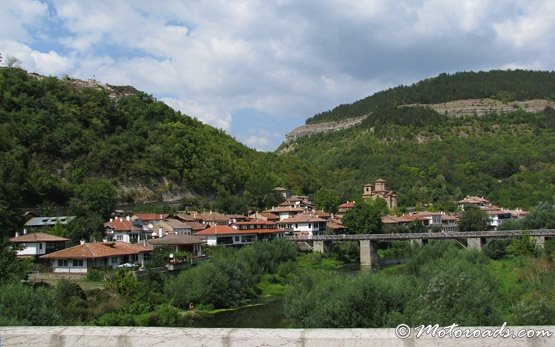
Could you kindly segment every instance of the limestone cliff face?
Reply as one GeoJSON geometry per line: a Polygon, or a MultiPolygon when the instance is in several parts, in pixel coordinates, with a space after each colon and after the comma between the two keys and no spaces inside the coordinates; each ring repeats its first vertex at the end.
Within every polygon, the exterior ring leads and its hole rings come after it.
{"type": "MultiPolygon", "coordinates": [[[[520,109],[526,112],[534,113],[543,111],[547,107],[555,108],[555,101],[537,99],[533,100],[505,102],[488,98],[476,99],[458,100],[444,103],[432,104],[417,104],[403,105],[399,107],[428,107],[443,115],[451,117],[474,116],[483,116],[490,113],[506,113],[513,112],[520,109]]],[[[367,116],[365,116],[337,121],[318,123],[301,126],[294,129],[285,135],[285,143],[290,143],[303,136],[309,136],[325,132],[343,130],[360,124],[367,116]]]]}
{"type": "Polygon", "coordinates": [[[548,100],[534,100],[520,101],[504,102],[493,99],[486,98],[482,99],[476,99],[460,100],[436,104],[417,104],[405,105],[402,107],[410,107],[419,106],[432,108],[438,113],[449,116],[460,117],[467,115],[483,116],[490,113],[506,113],[513,112],[519,109],[528,112],[534,113],[543,111],[547,107],[555,108],[555,102],[548,100]]]}
{"type": "Polygon", "coordinates": [[[337,131],[349,128],[359,124],[367,117],[367,115],[360,117],[347,119],[339,121],[327,122],[320,123],[301,126],[296,128],[289,132],[285,136],[285,142],[289,143],[296,140],[298,137],[308,136],[324,132],[333,131],[337,131]]]}

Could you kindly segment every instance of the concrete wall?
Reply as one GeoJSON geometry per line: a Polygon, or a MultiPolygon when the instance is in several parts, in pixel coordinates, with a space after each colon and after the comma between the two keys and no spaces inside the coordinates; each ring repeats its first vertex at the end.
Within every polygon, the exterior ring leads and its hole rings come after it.
{"type": "MultiPolygon", "coordinates": [[[[552,337],[512,338],[458,338],[450,337],[438,338],[426,337],[416,338],[414,334],[405,339],[396,338],[395,329],[212,329],[190,328],[160,328],[102,327],[0,327],[0,347],[18,346],[32,347],[37,346],[77,346],[81,347],[96,346],[108,347],[147,346],[236,346],[240,347],[261,346],[304,346],[308,347],[343,346],[488,346],[522,347],[527,346],[553,346],[555,341],[555,326],[536,327],[534,328],[548,330],[553,333],[552,337]]],[[[508,327],[514,330],[533,327],[508,327]]]]}

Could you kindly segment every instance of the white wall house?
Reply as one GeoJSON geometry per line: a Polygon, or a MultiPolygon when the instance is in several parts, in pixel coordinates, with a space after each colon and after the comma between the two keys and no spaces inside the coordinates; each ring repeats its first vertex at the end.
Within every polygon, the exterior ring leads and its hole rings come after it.
{"type": "Polygon", "coordinates": [[[138,265],[148,260],[148,255],[153,247],[142,244],[131,244],[123,242],[97,242],[93,243],[86,243],[49,254],[39,257],[42,259],[50,260],[52,267],[52,271],[56,273],[87,273],[90,269],[108,267],[114,268],[124,264],[133,264],[138,265]]]}
{"type": "Polygon", "coordinates": [[[10,240],[17,248],[16,255],[22,257],[34,257],[43,255],[65,248],[65,244],[69,239],[48,234],[46,233],[39,232],[35,233],[31,233],[11,238],[10,240]]]}
{"type": "Polygon", "coordinates": [[[252,222],[240,222],[234,223],[230,226],[215,226],[201,231],[195,234],[205,237],[207,245],[211,246],[224,245],[243,245],[264,240],[270,240],[283,237],[285,231],[274,226],[276,225],[270,226],[267,224],[275,224],[264,221],[264,224],[248,224],[252,222]],[[264,227],[258,227],[256,226],[266,226],[264,227]]]}
{"type": "Polygon", "coordinates": [[[299,214],[289,218],[283,220],[279,222],[279,226],[285,230],[293,233],[298,236],[306,236],[310,237],[316,235],[321,235],[326,229],[326,225],[327,221],[315,215],[309,214],[299,214]]]}
{"type": "Polygon", "coordinates": [[[271,209],[263,211],[265,213],[271,213],[276,215],[279,216],[279,220],[282,221],[286,219],[290,218],[305,211],[304,208],[298,207],[283,207],[279,206],[281,207],[274,207],[271,209]]]}

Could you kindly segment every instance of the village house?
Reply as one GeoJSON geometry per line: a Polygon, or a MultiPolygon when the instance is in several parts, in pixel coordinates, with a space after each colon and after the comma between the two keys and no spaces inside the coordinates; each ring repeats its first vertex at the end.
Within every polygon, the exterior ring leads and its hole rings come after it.
{"type": "Polygon", "coordinates": [[[41,229],[53,227],[58,224],[63,226],[68,224],[72,220],[76,217],[74,216],[59,216],[55,217],[34,217],[28,220],[24,225],[24,232],[27,232],[27,230],[36,229],[41,229]]]}
{"type": "Polygon", "coordinates": [[[136,219],[133,222],[129,216],[125,218],[119,217],[121,218],[110,219],[109,222],[104,223],[105,235],[108,240],[115,241],[119,241],[129,243],[137,243],[142,241],[148,239],[151,234],[151,231],[147,229],[146,230],[142,228],[140,220],[136,219]]]}
{"type": "Polygon", "coordinates": [[[151,245],[155,247],[170,247],[174,248],[176,253],[181,252],[186,252],[190,253],[193,257],[197,257],[202,256],[202,245],[206,244],[205,238],[201,236],[196,235],[180,234],[169,234],[159,238],[153,239],[146,241],[151,245]]]}
{"type": "Polygon", "coordinates": [[[40,259],[50,260],[52,267],[52,271],[56,273],[86,273],[92,269],[108,267],[115,268],[119,266],[126,266],[141,265],[148,260],[148,255],[152,250],[152,246],[143,243],[133,244],[116,241],[114,242],[103,242],[85,243],[41,256],[40,259]]]}
{"type": "Polygon", "coordinates": [[[393,209],[397,208],[398,202],[397,195],[392,191],[386,190],[386,181],[382,179],[377,179],[374,184],[368,184],[364,185],[363,192],[363,199],[375,199],[379,198],[384,199],[389,209],[393,209]]]}
{"type": "Polygon", "coordinates": [[[11,238],[10,242],[16,246],[16,255],[19,257],[37,257],[63,249],[66,245],[66,243],[69,239],[41,232],[34,233],[30,233],[19,236],[17,232],[15,237],[11,238]]]}
{"type": "Polygon", "coordinates": [[[249,215],[249,218],[256,220],[263,220],[271,222],[277,222],[280,220],[278,215],[271,213],[264,212],[258,213],[260,212],[256,212],[249,215]]]}
{"type": "Polygon", "coordinates": [[[444,212],[433,212],[424,211],[420,212],[405,214],[399,216],[389,215],[382,217],[382,222],[384,225],[395,226],[408,226],[416,222],[420,223],[430,231],[435,230],[440,230],[444,232],[458,231],[458,217],[446,215],[444,212]]]}
{"type": "Polygon", "coordinates": [[[285,201],[279,204],[280,207],[293,207],[298,208],[313,209],[314,205],[310,200],[308,196],[304,196],[294,195],[285,200],[285,201]]]}
{"type": "Polygon", "coordinates": [[[206,241],[209,246],[226,245],[242,245],[252,243],[258,241],[267,241],[283,237],[285,232],[284,230],[277,227],[276,223],[260,220],[256,221],[244,222],[237,222],[230,225],[217,225],[201,231],[196,234],[205,237],[206,241]]]}
{"type": "Polygon", "coordinates": [[[286,219],[280,221],[279,226],[289,232],[291,232],[296,236],[306,236],[310,237],[316,235],[321,235],[326,229],[326,220],[319,217],[313,214],[309,213],[304,213],[302,214],[298,214],[286,219]]]}
{"type": "Polygon", "coordinates": [[[336,234],[343,234],[347,231],[347,227],[343,225],[341,220],[337,218],[332,218],[326,222],[326,228],[336,234]]]}
{"type": "Polygon", "coordinates": [[[178,234],[191,235],[193,234],[193,230],[192,226],[187,223],[181,221],[177,219],[172,218],[169,218],[159,221],[153,223],[153,231],[158,231],[158,234],[161,228],[164,234],[178,234]]]}
{"type": "Polygon", "coordinates": [[[339,215],[343,215],[353,208],[355,207],[355,201],[347,201],[347,202],[340,204],[338,209],[338,213],[339,215]]]}
{"type": "Polygon", "coordinates": [[[284,199],[289,199],[287,198],[291,197],[291,190],[288,189],[283,187],[277,187],[273,189],[284,199]]]}
{"type": "Polygon", "coordinates": [[[463,199],[459,201],[458,202],[458,207],[464,210],[465,206],[473,206],[481,208],[486,207],[486,206],[491,204],[489,200],[482,197],[472,196],[468,196],[463,199]]]}
{"type": "Polygon", "coordinates": [[[298,214],[305,212],[305,208],[295,207],[272,207],[272,209],[266,210],[262,212],[265,213],[270,213],[278,216],[280,221],[290,218],[298,214]]]}
{"type": "Polygon", "coordinates": [[[131,218],[131,220],[136,220],[136,219],[140,220],[143,225],[154,222],[163,220],[168,218],[170,214],[166,214],[146,213],[135,213],[131,218]]]}

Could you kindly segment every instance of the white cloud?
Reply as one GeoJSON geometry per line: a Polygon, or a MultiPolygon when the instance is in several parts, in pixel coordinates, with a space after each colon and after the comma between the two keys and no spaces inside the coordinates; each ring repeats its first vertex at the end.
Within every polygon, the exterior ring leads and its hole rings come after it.
{"type": "Polygon", "coordinates": [[[172,98],[162,98],[161,100],[169,106],[189,116],[194,117],[205,123],[209,124],[219,129],[226,130],[230,128],[232,118],[230,114],[224,111],[218,110],[214,107],[207,107],[203,105],[200,105],[193,101],[184,101],[172,98]]]}
{"type": "Polygon", "coordinates": [[[21,61],[22,67],[35,72],[46,75],[59,75],[69,70],[73,64],[72,60],[66,57],[60,56],[56,51],[42,52],[33,49],[27,45],[12,41],[0,41],[0,52],[4,52],[6,57],[11,56],[15,57],[21,61]]]}

